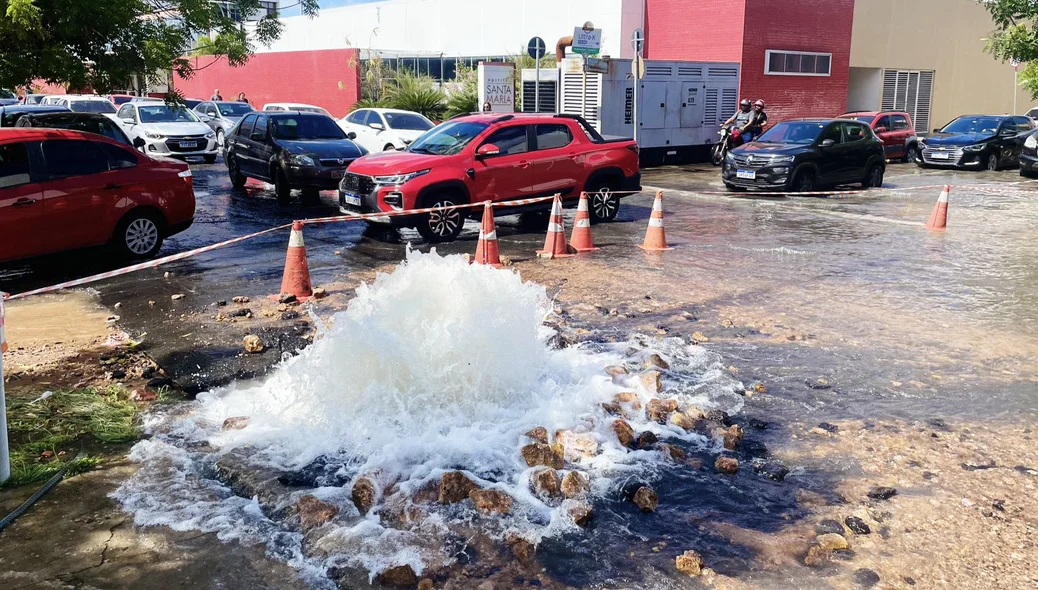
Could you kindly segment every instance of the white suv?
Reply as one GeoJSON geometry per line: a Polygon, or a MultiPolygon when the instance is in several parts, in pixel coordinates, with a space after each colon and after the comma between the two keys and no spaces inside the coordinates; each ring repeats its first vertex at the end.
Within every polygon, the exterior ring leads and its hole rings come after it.
{"type": "Polygon", "coordinates": [[[118,110],[117,121],[130,139],[141,138],[146,144],[140,149],[150,155],[160,155],[178,157],[202,156],[207,163],[214,163],[218,154],[216,134],[207,123],[201,121],[192,111],[182,106],[173,106],[160,102],[125,102],[118,110]]]}
{"type": "Polygon", "coordinates": [[[408,145],[435,125],[424,116],[415,112],[390,109],[360,109],[349,114],[337,122],[344,131],[356,133],[356,137],[354,141],[373,153],[383,151],[404,149],[408,145]]]}
{"type": "Polygon", "coordinates": [[[55,95],[51,96],[47,96],[40,104],[63,106],[74,112],[93,113],[112,115],[116,114],[116,108],[110,100],[96,95],[55,95]]]}

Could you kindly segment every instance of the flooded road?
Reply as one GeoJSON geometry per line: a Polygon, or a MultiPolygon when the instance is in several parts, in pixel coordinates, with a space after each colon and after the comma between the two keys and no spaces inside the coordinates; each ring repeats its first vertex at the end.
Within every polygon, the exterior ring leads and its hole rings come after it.
{"type": "MultiPolygon", "coordinates": [[[[781,548],[787,535],[809,529],[806,492],[838,506],[849,503],[837,481],[868,470],[844,458],[815,458],[792,452],[814,424],[853,420],[1033,422],[1036,411],[1038,300],[1038,188],[1012,171],[950,173],[892,164],[883,191],[818,198],[772,198],[723,194],[713,167],[664,168],[647,172],[642,184],[663,190],[669,252],[653,255],[639,250],[653,199],[648,193],[625,199],[617,222],[594,227],[595,254],[550,262],[533,258],[544,234],[509,217],[499,221],[500,247],[523,279],[542,285],[572,346],[558,353],[534,346],[527,323],[508,315],[541,307],[524,287],[481,283],[450,265],[432,268],[414,288],[406,271],[374,293],[367,291],[330,328],[353,327],[293,359],[263,378],[202,394],[198,401],[150,423],[154,436],[134,453],[145,468],[117,496],[142,524],[162,524],[215,533],[234,542],[265,543],[269,554],[292,564],[316,587],[362,587],[367,574],[404,562],[420,568],[453,561],[457,588],[474,588],[491,578],[501,587],[675,588],[699,584],[673,572],[675,554],[697,547],[728,587],[799,588],[856,587],[848,573],[816,573],[803,565],[802,544],[781,548]],[[634,428],[681,448],[686,460],[672,462],[656,447],[628,452],[614,444],[607,416],[597,406],[615,393],[600,368],[619,363],[636,372],[651,351],[670,361],[663,392],[687,405],[728,412],[746,433],[737,450],[726,449],[718,437],[631,417],[634,428]],[[517,498],[516,514],[490,524],[466,510],[433,508],[428,528],[401,529],[351,509],[350,487],[372,471],[393,475],[379,502],[402,490],[414,492],[453,469],[517,498]],[[527,428],[573,429],[590,415],[586,428],[604,445],[596,460],[566,462],[592,479],[596,524],[585,530],[560,526],[561,506],[534,500],[526,490],[532,473],[517,457],[527,428]],[[342,508],[331,533],[303,535],[281,514],[308,493],[342,508]],[[515,530],[536,541],[540,574],[522,571],[479,541],[471,526],[498,543],[515,530]],[[297,483],[256,500],[226,487],[228,471],[297,483]],[[922,228],[944,184],[952,184],[948,231],[933,233],[922,228]],[[451,349],[486,352],[500,366],[489,381],[479,380],[495,363],[466,368],[458,358],[414,351],[451,349]],[[647,516],[625,497],[633,484],[651,485],[660,496],[659,510],[647,516]],[[720,474],[711,467],[720,453],[744,464],[737,475],[720,474]],[[242,414],[256,421],[240,432],[222,431],[222,420],[242,414]],[[461,403],[458,413],[440,411],[481,395],[493,400],[494,411],[461,403]],[[772,479],[767,462],[781,460],[789,473],[772,479]],[[463,284],[474,299],[445,296],[463,284]],[[402,361],[376,371],[387,355],[402,361]]],[[[291,345],[243,359],[239,342],[256,323],[217,324],[214,303],[245,295],[258,302],[279,289],[287,235],[274,234],[196,258],[94,285],[104,306],[121,303],[121,326],[143,342],[177,381],[199,391],[267,372],[291,345]]],[[[333,295],[315,306],[321,319],[341,310],[359,283],[396,267],[409,243],[427,252],[414,231],[391,232],[354,223],[306,227],[305,236],[313,284],[328,286],[333,295]]],[[[167,241],[165,255],[285,223],[295,217],[334,215],[331,193],[311,208],[278,208],[271,191],[259,184],[237,194],[220,166],[194,166],[200,212],[192,229],[167,241]]],[[[88,272],[67,258],[37,266],[7,269],[0,286],[15,292],[88,272]]],[[[459,242],[436,248],[440,254],[472,253],[479,227],[471,222],[459,242]]]]}

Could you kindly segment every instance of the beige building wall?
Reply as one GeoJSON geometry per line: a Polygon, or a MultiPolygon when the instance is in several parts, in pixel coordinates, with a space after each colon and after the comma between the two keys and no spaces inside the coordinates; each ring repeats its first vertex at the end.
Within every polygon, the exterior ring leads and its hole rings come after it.
{"type": "MultiPolygon", "coordinates": [[[[931,107],[931,127],[939,127],[961,114],[1001,114],[1014,112],[1014,95],[1017,100],[1016,113],[1024,113],[1038,103],[1026,92],[1015,86],[1014,69],[1007,63],[1001,63],[984,51],[985,39],[993,30],[994,26],[987,11],[974,0],[855,0],[850,65],[860,82],[849,90],[871,94],[875,89],[874,71],[853,68],[925,70],[935,70],[931,107]]],[[[849,108],[854,108],[855,96],[849,96],[849,108]]],[[[876,107],[880,99],[875,96],[876,107]]]]}

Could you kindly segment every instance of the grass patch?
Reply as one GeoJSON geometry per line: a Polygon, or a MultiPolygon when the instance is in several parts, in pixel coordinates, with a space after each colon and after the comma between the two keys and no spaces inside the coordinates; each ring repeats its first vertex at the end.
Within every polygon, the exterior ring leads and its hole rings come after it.
{"type": "Polygon", "coordinates": [[[11,477],[2,487],[9,487],[46,480],[66,466],[69,474],[83,473],[101,464],[106,446],[135,441],[140,435],[138,423],[139,411],[124,388],[111,386],[107,387],[57,391],[45,399],[34,400],[26,397],[8,399],[8,426],[11,445],[11,477]],[[43,454],[51,454],[49,459],[44,459],[43,454]]]}

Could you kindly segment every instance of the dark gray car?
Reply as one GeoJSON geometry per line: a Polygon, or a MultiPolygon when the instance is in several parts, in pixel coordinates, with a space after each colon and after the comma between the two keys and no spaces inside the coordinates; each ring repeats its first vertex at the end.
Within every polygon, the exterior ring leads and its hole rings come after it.
{"type": "Polygon", "coordinates": [[[197,114],[208,118],[208,122],[202,118],[217,134],[217,144],[220,149],[224,147],[226,134],[247,114],[255,111],[249,104],[245,103],[226,101],[209,101],[198,104],[194,109],[197,114]]]}

